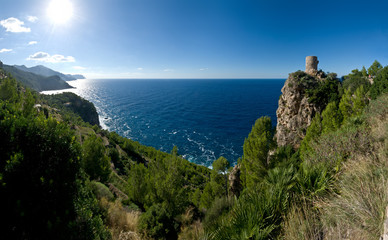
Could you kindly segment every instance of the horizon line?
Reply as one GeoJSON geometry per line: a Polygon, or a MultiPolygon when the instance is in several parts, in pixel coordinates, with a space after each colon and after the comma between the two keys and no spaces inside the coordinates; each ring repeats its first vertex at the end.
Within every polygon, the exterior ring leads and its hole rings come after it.
{"type": "MultiPolygon", "coordinates": [[[[286,78],[183,78],[185,77],[179,78],[175,77],[171,78],[165,78],[167,77],[159,78],[135,78],[127,77],[129,78],[121,77],[113,77],[111,78],[106,77],[102,78],[84,78],[87,79],[91,80],[106,79],[124,79],[143,80],[279,80],[288,79],[286,78]]],[[[82,79],[76,79],[79,80],[84,80],[82,79]]]]}

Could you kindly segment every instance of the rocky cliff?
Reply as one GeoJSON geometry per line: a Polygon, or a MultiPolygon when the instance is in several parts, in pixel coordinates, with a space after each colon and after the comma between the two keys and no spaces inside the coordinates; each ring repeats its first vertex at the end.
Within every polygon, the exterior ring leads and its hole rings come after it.
{"type": "Polygon", "coordinates": [[[242,191],[242,186],[240,176],[241,172],[241,168],[239,164],[235,165],[230,173],[228,178],[229,182],[229,190],[230,194],[238,197],[240,194],[241,189],[242,191]]]}
{"type": "Polygon", "coordinates": [[[282,94],[279,99],[279,105],[276,113],[277,115],[277,119],[276,138],[278,146],[292,145],[295,149],[299,147],[301,141],[305,136],[307,127],[311,124],[312,119],[316,112],[320,112],[322,107],[317,103],[313,103],[309,102],[308,91],[315,88],[319,85],[320,77],[307,74],[301,71],[291,73],[286,81],[284,86],[281,90],[282,94]]]}
{"type": "Polygon", "coordinates": [[[47,101],[50,106],[54,107],[63,111],[69,111],[76,114],[81,117],[83,121],[90,123],[92,125],[99,125],[99,117],[96,109],[93,103],[90,102],[73,93],[69,92],[65,92],[60,94],[46,95],[41,95],[42,98],[47,101]]]}

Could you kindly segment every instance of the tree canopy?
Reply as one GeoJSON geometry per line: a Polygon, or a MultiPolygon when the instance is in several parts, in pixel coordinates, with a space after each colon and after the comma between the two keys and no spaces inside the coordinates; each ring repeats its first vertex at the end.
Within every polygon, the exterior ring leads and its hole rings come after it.
{"type": "Polygon", "coordinates": [[[274,137],[274,128],[269,117],[260,117],[255,123],[251,131],[246,139],[245,139],[243,147],[242,172],[242,176],[245,187],[250,187],[254,186],[256,182],[264,176],[270,165],[268,154],[269,150],[275,146],[274,137]]]}

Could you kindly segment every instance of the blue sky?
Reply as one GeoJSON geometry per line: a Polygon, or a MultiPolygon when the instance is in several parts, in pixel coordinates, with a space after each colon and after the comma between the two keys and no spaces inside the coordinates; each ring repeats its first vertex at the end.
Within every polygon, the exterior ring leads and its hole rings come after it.
{"type": "Polygon", "coordinates": [[[325,71],[338,73],[340,76],[349,73],[353,68],[369,67],[376,58],[384,66],[388,64],[388,1],[348,1],[342,0],[328,1],[225,0],[221,1],[213,0],[66,0],[71,2],[73,14],[67,21],[60,23],[49,17],[47,9],[52,0],[13,0],[1,2],[0,13],[0,60],[7,64],[12,64],[31,66],[41,64],[65,73],[81,73],[91,78],[286,78],[290,72],[304,69],[304,56],[317,55],[320,62],[319,68],[325,71]]]}

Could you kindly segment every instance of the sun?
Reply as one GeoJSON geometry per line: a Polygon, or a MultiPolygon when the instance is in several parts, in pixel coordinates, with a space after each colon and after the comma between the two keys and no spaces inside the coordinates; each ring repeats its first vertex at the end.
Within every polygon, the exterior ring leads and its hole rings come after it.
{"type": "Polygon", "coordinates": [[[73,7],[72,3],[68,0],[52,0],[49,5],[47,9],[47,14],[52,21],[56,24],[60,24],[65,23],[73,16],[73,7]]]}

